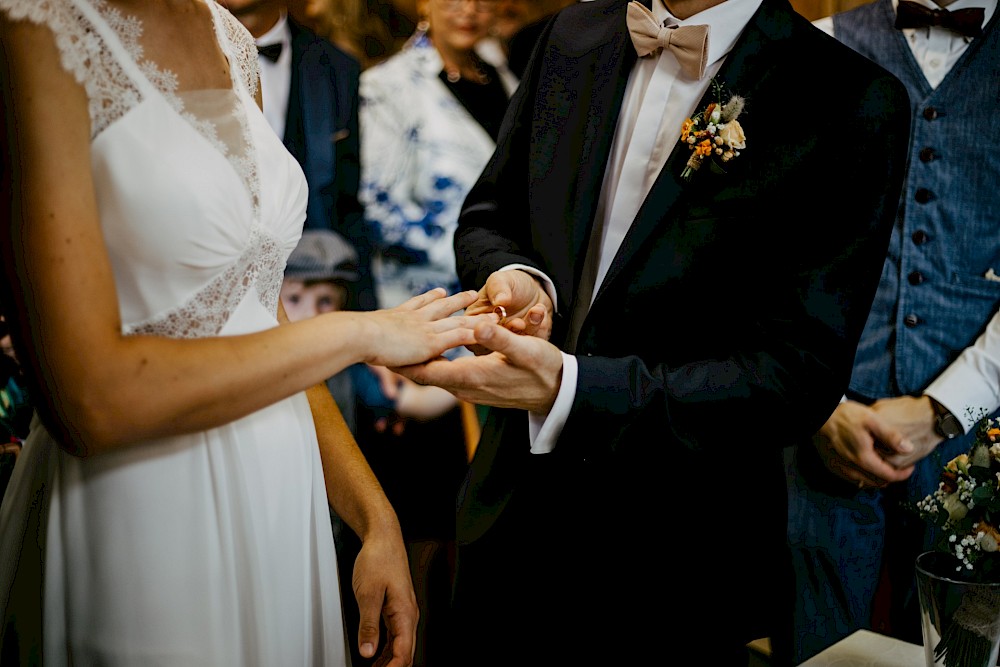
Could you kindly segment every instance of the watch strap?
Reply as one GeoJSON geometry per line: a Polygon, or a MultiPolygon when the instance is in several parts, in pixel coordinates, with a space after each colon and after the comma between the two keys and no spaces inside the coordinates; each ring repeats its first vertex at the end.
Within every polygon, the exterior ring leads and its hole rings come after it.
{"type": "Polygon", "coordinates": [[[928,396],[929,401],[935,416],[935,432],[940,436],[946,439],[952,439],[964,434],[964,427],[955,415],[944,406],[932,397],[928,396]]]}

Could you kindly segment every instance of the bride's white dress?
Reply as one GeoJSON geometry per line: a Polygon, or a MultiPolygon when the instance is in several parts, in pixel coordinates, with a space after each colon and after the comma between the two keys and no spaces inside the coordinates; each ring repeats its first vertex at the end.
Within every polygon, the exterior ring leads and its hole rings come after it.
{"type": "MultiPolygon", "coordinates": [[[[35,419],[0,509],[0,602],[5,626],[12,618],[30,628],[33,614],[42,624],[41,647],[45,665],[299,666],[348,664],[331,525],[313,421],[303,393],[239,420],[204,432],[145,443],[121,452],[82,460],[64,453],[35,419]]],[[[218,45],[230,68],[232,89],[186,90],[183,77],[158,66],[143,47],[143,23],[102,0],[0,0],[0,12],[50,28],[61,53],[63,66],[85,87],[90,101],[92,166],[104,235],[113,266],[125,333],[191,338],[246,333],[277,326],[276,309],[285,260],[300,237],[306,206],[306,184],[300,169],[267,124],[254,101],[258,76],[255,46],[247,31],[222,7],[207,1],[218,45]]]]}

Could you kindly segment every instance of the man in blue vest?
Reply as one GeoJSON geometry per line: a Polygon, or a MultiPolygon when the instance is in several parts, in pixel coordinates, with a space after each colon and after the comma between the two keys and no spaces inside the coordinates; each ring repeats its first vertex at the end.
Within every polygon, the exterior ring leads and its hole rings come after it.
{"type": "Polygon", "coordinates": [[[790,506],[788,535],[794,556],[799,595],[795,617],[794,656],[797,664],[858,629],[872,629],[920,644],[921,640],[913,567],[915,556],[933,546],[927,524],[907,507],[937,488],[941,466],[970,446],[977,417],[1000,409],[1000,243],[1000,155],[997,151],[998,68],[1000,48],[996,0],[957,0],[937,5],[931,0],[878,0],[816,22],[818,26],[896,75],[909,91],[912,119],[907,173],[881,281],[856,356],[848,394],[808,446],[786,452],[790,506]]]}

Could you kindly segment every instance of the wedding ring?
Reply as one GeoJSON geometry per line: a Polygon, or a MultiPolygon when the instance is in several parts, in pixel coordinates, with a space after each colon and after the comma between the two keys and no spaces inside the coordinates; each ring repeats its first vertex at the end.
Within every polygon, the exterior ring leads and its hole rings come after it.
{"type": "Polygon", "coordinates": [[[494,308],[493,312],[499,317],[498,325],[504,325],[507,317],[505,308],[499,305],[494,308]]]}

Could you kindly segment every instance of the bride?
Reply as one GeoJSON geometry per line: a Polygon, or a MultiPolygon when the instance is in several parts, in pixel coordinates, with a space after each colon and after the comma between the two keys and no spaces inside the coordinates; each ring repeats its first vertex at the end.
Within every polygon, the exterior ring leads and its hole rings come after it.
{"type": "Polygon", "coordinates": [[[0,0],[0,64],[6,132],[0,186],[5,267],[4,306],[21,360],[30,373],[37,413],[0,508],[0,663],[44,660],[46,665],[345,665],[347,657],[328,502],[363,540],[351,582],[362,614],[356,640],[365,658],[384,645],[379,664],[410,665],[418,614],[397,519],[322,382],[355,361],[395,367],[419,362],[473,341],[472,327],[483,318],[451,316],[473,302],[476,294],[431,290],[387,311],[333,313],[290,324],[277,301],[285,260],[301,234],[306,199],[305,178],[261,115],[255,43],[234,18],[210,0],[0,0]]]}

